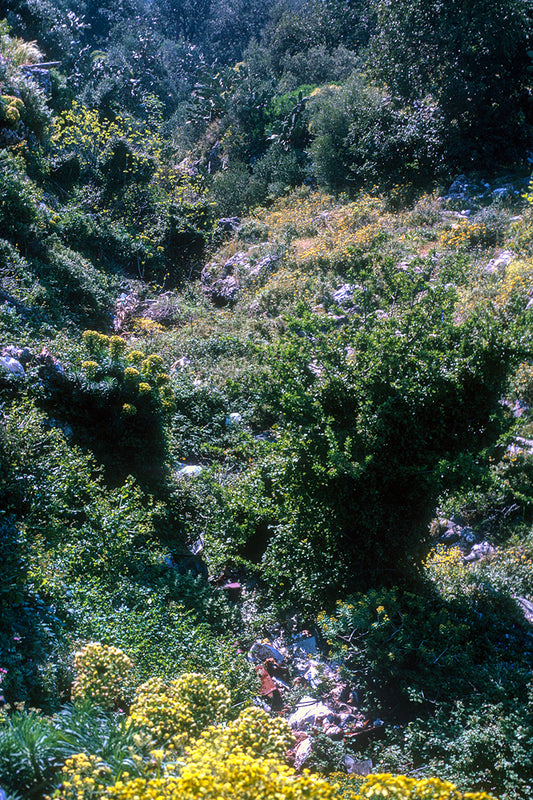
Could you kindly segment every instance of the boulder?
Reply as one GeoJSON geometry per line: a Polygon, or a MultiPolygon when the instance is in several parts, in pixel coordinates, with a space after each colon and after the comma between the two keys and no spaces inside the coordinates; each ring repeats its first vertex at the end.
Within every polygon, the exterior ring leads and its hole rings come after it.
{"type": "Polygon", "coordinates": [[[362,776],[366,776],[372,774],[373,764],[372,759],[367,759],[363,761],[358,761],[348,755],[345,755],[344,760],[344,765],[348,774],[352,774],[362,776]]]}
{"type": "Polygon", "coordinates": [[[23,367],[26,367],[33,357],[32,351],[28,347],[20,348],[11,345],[6,347],[2,351],[2,356],[8,356],[19,361],[23,367]]]}
{"type": "Polygon", "coordinates": [[[0,367],[2,367],[4,371],[6,371],[11,374],[23,377],[25,376],[25,370],[22,364],[16,359],[10,356],[0,356],[0,367]]]}
{"type": "Polygon", "coordinates": [[[512,259],[514,254],[511,251],[507,250],[501,252],[494,258],[490,260],[484,270],[488,273],[493,273],[504,270],[508,266],[512,259]]]}
{"type": "Polygon", "coordinates": [[[230,428],[237,427],[241,425],[243,420],[242,415],[238,412],[232,412],[228,414],[225,420],[226,427],[230,428]]]}
{"type": "Polygon", "coordinates": [[[309,759],[312,754],[312,745],[311,740],[308,736],[300,742],[297,746],[295,752],[294,764],[294,768],[297,770],[301,769],[305,762],[309,759]]]}
{"type": "Polygon", "coordinates": [[[474,563],[494,554],[496,549],[487,541],[483,541],[482,543],[474,544],[469,554],[463,557],[463,563],[474,563]]]}
{"type": "Polygon", "coordinates": [[[232,233],[237,231],[241,226],[241,219],[238,217],[231,217],[227,218],[221,218],[217,221],[216,225],[216,229],[221,232],[226,233],[232,233]]]}
{"type": "Polygon", "coordinates": [[[203,470],[203,466],[199,465],[186,465],[179,468],[176,473],[178,477],[183,478],[191,478],[199,476],[203,470]]]}
{"type": "Polygon", "coordinates": [[[264,663],[267,659],[272,658],[280,663],[284,661],[284,654],[279,650],[270,644],[261,642],[255,642],[252,646],[248,653],[248,659],[253,663],[264,663]]]}
{"type": "Polygon", "coordinates": [[[220,308],[234,305],[238,299],[240,291],[240,286],[238,281],[233,275],[228,277],[215,280],[212,284],[203,286],[203,292],[208,297],[215,306],[220,308]]]}

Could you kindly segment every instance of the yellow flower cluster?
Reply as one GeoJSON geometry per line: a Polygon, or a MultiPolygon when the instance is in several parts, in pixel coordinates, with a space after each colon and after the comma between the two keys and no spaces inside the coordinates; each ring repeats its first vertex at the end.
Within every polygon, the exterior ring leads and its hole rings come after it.
{"type": "Polygon", "coordinates": [[[529,259],[511,261],[506,269],[495,299],[495,304],[499,307],[504,307],[516,300],[520,300],[525,303],[531,291],[533,279],[533,260],[529,259]]]}
{"type": "Polygon", "coordinates": [[[9,125],[16,125],[20,120],[20,112],[24,106],[23,101],[17,97],[9,95],[0,95],[0,121],[8,124],[9,125]]]}
{"type": "Polygon", "coordinates": [[[469,793],[462,794],[453,784],[434,778],[419,780],[403,776],[395,776],[388,774],[378,774],[369,776],[360,788],[358,793],[352,800],[496,800],[485,792],[469,793]]]}
{"type": "Polygon", "coordinates": [[[152,336],[156,334],[164,332],[164,327],[156,321],[145,317],[138,317],[133,322],[133,330],[136,334],[152,336]]]}
{"type": "Polygon", "coordinates": [[[241,752],[247,755],[257,757],[274,758],[281,761],[285,758],[286,752],[294,745],[294,738],[291,728],[285,719],[280,717],[273,718],[260,708],[250,707],[241,712],[238,718],[230,723],[222,730],[212,727],[204,731],[195,744],[191,752],[196,760],[205,758],[208,753],[218,749],[224,752],[241,752]]]}
{"type": "MultiPolygon", "coordinates": [[[[282,764],[276,759],[257,759],[246,754],[230,752],[222,755],[218,750],[209,760],[196,761],[191,757],[183,767],[180,776],[168,774],[163,777],[151,779],[137,779],[129,782],[119,781],[102,796],[107,800],[181,800],[268,800],[335,800],[338,796],[336,787],[324,780],[306,773],[298,777],[292,769],[282,764]]],[[[353,793],[344,795],[345,800],[357,800],[353,793]]]]}
{"type": "Polygon", "coordinates": [[[68,758],[62,769],[62,781],[60,787],[54,793],[53,800],[95,800],[101,796],[104,789],[104,782],[111,774],[111,769],[95,756],[81,753],[68,758]]]}
{"type": "Polygon", "coordinates": [[[211,723],[216,723],[227,718],[229,709],[230,695],[226,688],[212,679],[197,673],[188,673],[166,684],[162,679],[152,678],[138,689],[130,711],[130,718],[146,730],[155,744],[165,744],[172,749],[181,749],[211,723]]]}
{"type": "Polygon", "coordinates": [[[431,576],[438,579],[451,572],[462,569],[462,551],[456,546],[447,548],[442,545],[438,545],[435,549],[431,550],[426,560],[425,566],[431,576]]]}
{"type": "Polygon", "coordinates": [[[143,352],[138,350],[132,350],[127,353],[125,358],[126,362],[133,364],[137,364],[138,365],[144,360],[145,356],[143,352]]]}
{"type": "Polygon", "coordinates": [[[72,694],[73,700],[82,700],[89,699],[107,709],[115,709],[123,696],[132,668],[132,663],[123,651],[115,647],[94,642],[88,644],[74,655],[76,678],[72,688],[72,694]]]}
{"type": "Polygon", "coordinates": [[[96,375],[97,370],[99,366],[97,362],[91,360],[83,361],[81,366],[84,373],[89,381],[93,381],[96,375]]]}
{"type": "Polygon", "coordinates": [[[85,330],[82,334],[82,338],[89,352],[93,354],[101,354],[109,346],[110,338],[104,334],[91,330],[85,330]]]}
{"type": "MultiPolygon", "coordinates": [[[[173,412],[176,408],[175,397],[169,384],[170,378],[164,370],[164,359],[158,354],[154,353],[147,356],[142,351],[132,350],[126,353],[126,343],[122,337],[115,335],[107,336],[96,331],[87,330],[81,335],[88,352],[96,359],[103,359],[108,354],[110,358],[120,366],[126,364],[124,371],[124,380],[130,385],[130,389],[137,388],[139,395],[149,395],[152,391],[152,382],[147,382],[150,378],[156,385],[155,398],[159,398],[163,412],[173,412]],[[142,382],[141,377],[147,379],[142,382]]],[[[82,368],[88,380],[94,381],[98,368],[102,365],[95,360],[82,361],[82,368]]],[[[132,416],[137,413],[137,409],[133,403],[125,403],[121,409],[124,416],[132,416]]],[[[106,367],[105,363],[102,368],[106,367]]]]}
{"type": "Polygon", "coordinates": [[[481,244],[487,235],[487,230],[485,225],[481,223],[471,222],[463,218],[454,226],[449,230],[444,231],[440,237],[440,243],[444,246],[458,249],[467,246],[481,244]]]}
{"type": "Polygon", "coordinates": [[[112,335],[109,339],[109,354],[112,359],[116,359],[122,357],[125,351],[126,345],[125,341],[121,337],[116,335],[112,335]]]}

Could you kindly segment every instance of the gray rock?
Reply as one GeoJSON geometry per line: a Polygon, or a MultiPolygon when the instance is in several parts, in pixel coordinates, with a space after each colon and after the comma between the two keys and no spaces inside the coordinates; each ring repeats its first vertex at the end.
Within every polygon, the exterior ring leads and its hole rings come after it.
{"type": "Polygon", "coordinates": [[[203,470],[203,466],[199,465],[186,465],[177,469],[177,476],[181,478],[191,478],[199,476],[203,470]]]}
{"type": "Polygon", "coordinates": [[[493,546],[488,542],[484,541],[473,546],[469,554],[463,557],[464,563],[474,563],[494,554],[495,550],[493,546]]]}
{"type": "Polygon", "coordinates": [[[241,426],[243,419],[241,414],[237,412],[232,412],[226,417],[225,421],[226,427],[231,428],[241,426]]]}
{"type": "Polygon", "coordinates": [[[336,289],[332,296],[333,299],[336,304],[341,305],[346,302],[351,302],[353,298],[354,292],[354,287],[349,284],[344,284],[337,289],[336,289]]]}
{"type": "Polygon", "coordinates": [[[4,348],[2,352],[2,356],[8,356],[19,361],[25,368],[33,357],[32,351],[28,347],[20,348],[11,345],[4,348]]]}
{"type": "Polygon", "coordinates": [[[349,755],[345,755],[344,760],[344,765],[348,774],[365,776],[372,774],[373,764],[371,758],[363,761],[357,761],[349,755]]]}
{"type": "Polygon", "coordinates": [[[233,256],[224,263],[222,270],[222,274],[227,276],[233,274],[235,267],[245,267],[248,263],[248,257],[246,251],[240,251],[233,256]]]}
{"type": "Polygon", "coordinates": [[[343,739],[344,734],[342,728],[337,725],[327,725],[324,730],[325,735],[334,741],[338,741],[343,739]]]}
{"type": "Polygon", "coordinates": [[[284,654],[278,649],[267,643],[255,642],[248,653],[248,659],[253,663],[264,663],[268,658],[273,658],[280,663],[284,661],[284,654]]]}
{"type": "Polygon", "coordinates": [[[290,649],[293,651],[302,651],[306,653],[311,655],[316,654],[317,650],[317,642],[315,636],[298,636],[293,638],[293,642],[290,649]]]}
{"type": "Polygon", "coordinates": [[[233,275],[216,280],[211,284],[203,287],[204,294],[209,297],[214,305],[218,307],[222,307],[234,305],[238,299],[240,291],[240,286],[238,281],[233,275]]]}
{"type": "Polygon", "coordinates": [[[528,623],[533,625],[533,603],[526,598],[515,596],[514,598],[523,614],[528,623]]]}
{"type": "Polygon", "coordinates": [[[492,196],[496,199],[503,199],[512,197],[519,193],[509,184],[504,185],[504,186],[497,188],[492,191],[492,196]]]}
{"type": "Polygon", "coordinates": [[[353,714],[349,713],[339,713],[339,721],[340,727],[344,728],[350,725],[355,722],[356,722],[357,718],[353,714]]]}
{"type": "Polygon", "coordinates": [[[256,277],[270,272],[273,265],[276,264],[279,259],[275,256],[270,254],[257,261],[254,265],[250,264],[248,271],[248,275],[251,277],[256,277]]]}
{"type": "Polygon", "coordinates": [[[299,770],[312,754],[312,746],[311,739],[307,737],[297,745],[295,752],[294,766],[296,770],[299,770]]]}
{"type": "Polygon", "coordinates": [[[451,196],[461,196],[465,194],[467,190],[469,185],[466,175],[461,174],[452,183],[447,193],[451,196]]]}
{"type": "Polygon", "coordinates": [[[241,226],[241,219],[238,217],[232,217],[228,218],[220,218],[216,224],[216,228],[221,231],[229,233],[236,232],[241,226]]]}
{"type": "Polygon", "coordinates": [[[16,359],[10,356],[2,356],[0,359],[0,365],[3,369],[11,374],[19,376],[24,377],[26,373],[22,364],[16,359]]]}
{"type": "Polygon", "coordinates": [[[510,251],[506,250],[508,251],[503,251],[497,256],[489,261],[485,269],[486,273],[494,273],[500,271],[504,269],[508,266],[512,259],[514,254],[510,251]]]}

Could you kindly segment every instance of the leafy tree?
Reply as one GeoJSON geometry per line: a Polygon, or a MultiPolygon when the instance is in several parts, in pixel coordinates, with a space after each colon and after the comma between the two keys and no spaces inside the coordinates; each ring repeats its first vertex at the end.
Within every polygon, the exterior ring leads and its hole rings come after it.
{"type": "Polygon", "coordinates": [[[371,42],[370,66],[395,94],[407,101],[419,99],[430,92],[439,103],[448,127],[448,148],[452,159],[479,162],[489,156],[507,157],[523,142],[526,131],[522,114],[527,111],[527,90],[529,85],[527,49],[530,36],[530,3],[525,0],[418,0],[381,0],[377,5],[378,24],[371,42]]]}

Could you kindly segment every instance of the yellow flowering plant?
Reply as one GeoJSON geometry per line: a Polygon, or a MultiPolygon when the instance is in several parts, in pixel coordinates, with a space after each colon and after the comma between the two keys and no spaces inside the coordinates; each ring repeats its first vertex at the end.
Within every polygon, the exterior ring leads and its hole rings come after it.
{"type": "Polygon", "coordinates": [[[123,698],[126,692],[133,665],[131,661],[125,653],[118,648],[95,642],[88,644],[75,654],[74,659],[76,678],[72,688],[72,700],[90,700],[109,710],[116,708],[123,698]]]}
{"type": "Polygon", "coordinates": [[[153,678],[145,683],[137,690],[130,712],[131,720],[146,730],[156,745],[166,744],[170,748],[181,749],[211,723],[218,723],[228,718],[230,697],[227,689],[216,681],[198,673],[187,673],[167,684],[162,679],[153,678]]]}

